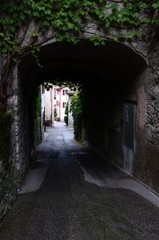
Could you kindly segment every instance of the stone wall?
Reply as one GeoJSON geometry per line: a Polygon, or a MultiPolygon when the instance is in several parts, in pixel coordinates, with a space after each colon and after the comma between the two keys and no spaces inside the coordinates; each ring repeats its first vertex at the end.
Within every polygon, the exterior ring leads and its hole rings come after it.
{"type": "Polygon", "coordinates": [[[0,81],[2,81],[2,65],[3,65],[1,51],[1,45],[0,48],[0,81]]]}
{"type": "Polygon", "coordinates": [[[10,111],[8,110],[5,114],[2,110],[0,106],[0,157],[0,219],[6,212],[6,211],[15,198],[16,193],[17,189],[17,178],[16,169],[15,165],[13,161],[13,154],[12,156],[13,151],[13,147],[11,143],[12,137],[11,133],[12,119],[12,115],[10,111]]]}
{"type": "MultiPolygon", "coordinates": [[[[99,141],[97,138],[97,143],[100,143],[96,147],[90,139],[90,143],[97,152],[106,159],[113,162],[114,164],[138,179],[149,187],[155,192],[159,194],[159,122],[159,54],[158,41],[155,45],[151,50],[146,60],[147,64],[143,69],[136,79],[134,84],[130,85],[132,88],[132,92],[125,88],[125,92],[129,93],[126,97],[126,99],[123,98],[121,106],[123,110],[121,111],[122,115],[120,124],[116,127],[107,128],[108,124],[105,119],[105,128],[101,129],[101,117],[102,116],[98,115],[100,119],[98,122],[100,126],[96,126],[96,130],[101,137],[99,141]],[[123,140],[124,138],[124,99],[126,102],[134,104],[135,110],[134,149],[131,149],[126,146],[123,140]],[[107,145],[104,140],[103,135],[107,136],[107,145]]],[[[118,121],[118,115],[116,109],[117,105],[115,104],[120,101],[118,100],[115,101],[114,117],[110,118],[110,113],[108,113],[108,109],[105,104],[105,110],[102,115],[106,115],[108,114],[111,121],[113,124],[113,121],[118,121]]],[[[111,90],[112,96],[113,94],[113,90],[111,90]]],[[[94,133],[93,126],[91,126],[93,131],[94,133]]],[[[91,136],[94,136],[93,132],[91,136]]],[[[100,93],[102,94],[102,90],[100,93]]],[[[98,94],[96,97],[98,98],[98,94]]]]}
{"type": "Polygon", "coordinates": [[[0,219],[4,216],[6,212],[13,203],[17,195],[18,191],[21,186],[24,177],[28,167],[31,156],[30,144],[28,138],[28,120],[27,115],[29,116],[27,109],[26,97],[24,94],[24,84],[19,81],[17,66],[11,72],[9,78],[10,79],[8,87],[8,102],[8,109],[10,120],[5,119],[5,115],[8,113],[3,114],[3,118],[1,118],[0,127],[0,135],[2,139],[0,146],[1,155],[0,158],[0,172],[3,174],[0,174],[0,219]]]}
{"type": "Polygon", "coordinates": [[[141,83],[138,90],[138,98],[139,104],[138,108],[137,131],[137,146],[134,165],[134,175],[153,189],[159,194],[159,160],[158,162],[159,156],[159,70],[158,72],[159,66],[159,54],[158,41],[155,45],[149,54],[148,58],[149,62],[149,66],[144,73],[141,80],[141,83]]]}
{"type": "MultiPolygon", "coordinates": [[[[7,210],[13,202],[15,199],[17,193],[18,183],[18,173],[17,173],[15,152],[16,144],[14,131],[15,129],[15,118],[14,111],[11,105],[9,106],[8,107],[7,111],[3,111],[2,104],[0,107],[0,153],[1,151],[0,158],[0,219],[4,216],[7,210]]],[[[13,102],[14,108],[16,108],[16,100],[13,96],[12,99],[8,99],[8,101],[13,102]]],[[[13,89],[10,85],[11,89],[8,89],[9,92],[13,91],[13,89]]]]}

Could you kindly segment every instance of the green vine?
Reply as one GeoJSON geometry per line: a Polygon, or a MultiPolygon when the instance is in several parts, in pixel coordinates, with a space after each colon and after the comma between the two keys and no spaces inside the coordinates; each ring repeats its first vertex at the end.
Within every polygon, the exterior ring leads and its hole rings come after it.
{"type": "Polygon", "coordinates": [[[111,1],[103,0],[41,0],[8,0],[1,2],[0,15],[0,43],[2,50],[3,57],[6,59],[3,74],[4,82],[7,78],[9,69],[19,60],[29,53],[31,53],[36,57],[36,48],[40,47],[44,42],[53,39],[57,42],[69,42],[76,44],[80,39],[84,32],[85,33],[90,35],[89,40],[95,45],[104,45],[107,39],[116,41],[125,40],[131,41],[129,40],[139,37],[145,38],[147,34],[145,27],[147,31],[153,26],[159,24],[158,12],[159,8],[159,0],[144,1],[134,0],[115,0],[111,1]],[[88,26],[93,24],[96,26],[95,33],[91,32],[88,26]],[[47,39],[41,37],[51,30],[52,28],[52,34],[47,39]],[[118,30],[116,35],[112,33],[111,28],[115,28],[118,30]],[[31,23],[35,23],[35,29],[30,28],[31,23]],[[126,29],[126,33],[121,30],[126,29]]]}
{"type": "Polygon", "coordinates": [[[35,137],[34,142],[35,148],[40,142],[41,144],[41,96],[39,94],[39,88],[37,87],[36,91],[35,89],[34,105],[34,135],[35,137]]]}
{"type": "Polygon", "coordinates": [[[83,123],[83,96],[82,89],[78,88],[80,89],[78,91],[77,89],[73,97],[72,98],[71,104],[70,107],[70,112],[72,112],[73,119],[74,135],[75,139],[80,142],[82,141],[82,131],[84,126],[83,123]]]}

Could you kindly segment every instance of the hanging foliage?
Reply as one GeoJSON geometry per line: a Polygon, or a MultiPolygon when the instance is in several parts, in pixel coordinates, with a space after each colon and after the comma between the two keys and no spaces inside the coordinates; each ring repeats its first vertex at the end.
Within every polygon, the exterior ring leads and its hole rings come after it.
{"type": "Polygon", "coordinates": [[[57,42],[69,42],[76,44],[84,34],[88,34],[91,42],[95,45],[104,45],[106,40],[110,40],[119,41],[124,39],[129,40],[140,37],[144,39],[147,35],[147,31],[154,25],[159,24],[158,12],[159,6],[159,0],[146,1],[132,0],[109,1],[103,0],[22,0],[7,0],[1,3],[0,14],[0,43],[2,50],[3,57],[6,59],[3,71],[3,82],[7,77],[8,73],[11,66],[28,53],[32,53],[36,58],[40,46],[46,41],[53,39],[57,42]],[[48,38],[42,38],[48,31],[52,31],[48,38]],[[92,27],[95,27],[95,31],[91,31],[92,27]],[[116,33],[110,29],[117,29],[116,33]],[[31,22],[35,26],[30,28],[31,24],[31,22]],[[128,31],[121,31],[125,29],[128,31]]]}
{"type": "MultiPolygon", "coordinates": [[[[94,23],[101,29],[102,29],[108,38],[113,38],[109,32],[109,29],[114,26],[120,28],[135,28],[145,24],[150,24],[159,23],[159,19],[154,18],[155,10],[159,8],[159,1],[140,1],[136,0],[130,1],[126,0],[118,1],[110,1],[98,0],[94,1],[84,0],[43,0],[22,0],[24,1],[16,0],[7,0],[1,3],[0,14],[1,18],[0,19],[1,26],[0,33],[0,45],[2,45],[2,50],[3,54],[14,51],[20,52],[24,51],[24,45],[21,49],[21,43],[23,42],[26,32],[31,40],[25,47],[30,48],[30,51],[34,51],[31,46],[32,46],[37,38],[51,28],[54,30],[54,34],[50,37],[56,39],[56,41],[67,41],[76,43],[79,39],[80,34],[83,32],[87,22],[94,23]],[[27,32],[27,27],[34,18],[37,25],[35,31],[27,32]],[[18,34],[20,30],[25,32],[23,34],[18,34]],[[142,15],[144,11],[146,14],[142,15]]],[[[99,34],[94,34],[90,40],[96,43],[101,41],[99,34]]],[[[133,34],[127,37],[131,38],[140,33],[136,30],[133,34]]],[[[119,34],[119,38],[124,36],[119,34]]],[[[144,34],[141,31],[140,34],[144,34]]]]}

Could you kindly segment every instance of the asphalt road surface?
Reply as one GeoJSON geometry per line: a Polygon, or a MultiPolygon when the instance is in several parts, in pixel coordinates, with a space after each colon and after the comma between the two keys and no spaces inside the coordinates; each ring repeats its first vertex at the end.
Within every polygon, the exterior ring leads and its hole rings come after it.
{"type": "Polygon", "coordinates": [[[159,240],[159,200],[157,196],[148,189],[109,163],[76,142],[73,138],[73,130],[69,128],[63,123],[55,122],[55,126],[47,128],[44,141],[37,147],[37,160],[32,164],[21,188],[14,204],[0,223],[0,240],[159,240]]]}

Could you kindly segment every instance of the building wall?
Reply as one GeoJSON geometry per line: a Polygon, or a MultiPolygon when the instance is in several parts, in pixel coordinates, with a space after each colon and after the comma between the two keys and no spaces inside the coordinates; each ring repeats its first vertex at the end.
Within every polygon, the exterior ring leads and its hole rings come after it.
{"type": "Polygon", "coordinates": [[[65,112],[66,106],[67,101],[68,103],[68,98],[67,91],[70,89],[67,87],[61,87],[52,85],[52,86],[53,87],[48,90],[44,89],[44,91],[41,95],[42,99],[42,112],[44,112],[45,117],[44,115],[45,124],[51,126],[55,125],[54,124],[54,120],[57,120],[64,121],[65,112]],[[58,118],[54,119],[54,112],[56,108],[57,117],[58,118]]]}
{"type": "Polygon", "coordinates": [[[73,91],[68,91],[67,95],[68,93],[68,126],[72,128],[73,128],[73,117],[71,112],[70,111],[70,107],[72,99],[72,97],[74,93],[73,91]]]}
{"type": "Polygon", "coordinates": [[[58,117],[60,121],[64,121],[65,111],[66,105],[68,101],[68,97],[67,92],[69,89],[68,87],[61,87],[55,86],[55,101],[54,108],[58,109],[57,110],[57,119],[58,117]]]}
{"type": "Polygon", "coordinates": [[[54,116],[54,88],[52,85],[52,88],[48,90],[45,89],[44,92],[44,100],[45,98],[44,102],[45,116],[45,121],[51,126],[53,126],[54,116]]]}
{"type": "Polygon", "coordinates": [[[45,125],[44,127],[45,123],[44,125],[45,111],[45,90],[43,86],[41,85],[40,84],[41,99],[41,128],[42,134],[41,132],[42,140],[44,139],[45,125]]]}

